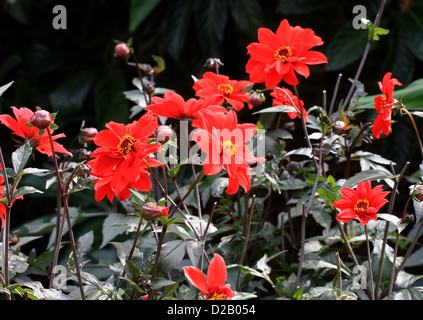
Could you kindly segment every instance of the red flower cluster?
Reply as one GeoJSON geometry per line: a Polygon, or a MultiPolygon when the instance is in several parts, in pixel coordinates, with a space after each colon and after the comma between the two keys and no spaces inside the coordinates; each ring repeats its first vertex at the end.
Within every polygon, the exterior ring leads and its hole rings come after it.
{"type": "Polygon", "coordinates": [[[275,87],[273,91],[269,94],[274,98],[273,102],[273,106],[291,106],[295,108],[298,112],[289,112],[287,113],[290,119],[294,119],[297,117],[301,118],[303,114],[304,118],[306,124],[308,117],[307,110],[303,107],[304,103],[301,99],[300,101],[301,107],[301,112],[300,110],[297,96],[292,93],[289,89],[283,88],[275,87]]]}
{"type": "Polygon", "coordinates": [[[209,265],[207,273],[207,277],[197,267],[191,266],[183,268],[185,276],[192,285],[199,289],[205,300],[228,300],[235,296],[235,292],[230,288],[230,284],[226,284],[227,272],[225,261],[219,254],[215,254],[209,265]]]}
{"type": "Polygon", "coordinates": [[[333,205],[342,211],[336,216],[338,221],[346,223],[354,219],[358,219],[362,225],[366,225],[369,220],[377,220],[377,212],[389,201],[385,198],[389,193],[389,191],[383,191],[381,184],[372,189],[370,181],[365,181],[358,184],[355,190],[347,187],[343,188],[340,192],[344,198],[334,201],[333,205]]]}
{"type": "Polygon", "coordinates": [[[396,85],[403,85],[395,78],[391,78],[392,73],[389,72],[384,75],[383,80],[378,82],[379,87],[384,96],[376,96],[374,100],[375,108],[378,114],[378,115],[374,121],[372,129],[372,132],[375,137],[379,139],[382,132],[386,135],[389,135],[391,128],[392,108],[394,104],[395,100],[393,97],[394,87],[396,85]]]}
{"type": "Polygon", "coordinates": [[[325,55],[316,51],[309,51],[312,47],[323,45],[322,39],[314,34],[314,31],[308,28],[304,29],[298,26],[294,27],[290,26],[286,18],[280,24],[275,34],[267,28],[260,28],[258,31],[258,43],[252,43],[247,46],[248,54],[251,56],[246,66],[246,71],[250,76],[250,80],[256,83],[265,83],[266,88],[271,88],[279,84],[283,80],[290,85],[297,85],[299,82],[295,74],[295,72],[307,78],[310,73],[308,65],[314,65],[328,62],[325,55]]]}
{"type": "MultiPolygon", "coordinates": [[[[27,108],[21,108],[11,107],[14,113],[15,119],[9,115],[0,115],[0,122],[6,126],[13,131],[12,133],[26,140],[27,141],[31,141],[31,145],[37,149],[40,152],[48,156],[52,156],[52,152],[49,138],[47,130],[52,134],[53,130],[47,127],[40,137],[40,132],[39,128],[35,127],[31,127],[26,124],[31,123],[31,119],[34,115],[34,112],[27,108]]],[[[66,150],[63,146],[55,141],[53,141],[54,150],[57,153],[67,154],[71,156],[73,155],[66,150]]],[[[52,140],[56,140],[66,136],[63,134],[52,135],[52,136],[52,140]]]]}
{"type": "Polygon", "coordinates": [[[150,157],[151,154],[158,151],[160,147],[159,143],[151,144],[149,142],[158,126],[158,122],[157,117],[149,113],[145,113],[139,120],[126,125],[114,122],[113,121],[106,124],[107,129],[99,132],[94,138],[94,142],[98,147],[91,155],[94,159],[90,161],[86,164],[92,167],[92,175],[98,178],[95,185],[95,197],[98,202],[106,196],[112,202],[115,194],[119,200],[124,200],[130,197],[130,188],[142,191],[149,191],[152,185],[149,175],[148,167],[154,167],[162,165],[159,161],[150,157]]]}

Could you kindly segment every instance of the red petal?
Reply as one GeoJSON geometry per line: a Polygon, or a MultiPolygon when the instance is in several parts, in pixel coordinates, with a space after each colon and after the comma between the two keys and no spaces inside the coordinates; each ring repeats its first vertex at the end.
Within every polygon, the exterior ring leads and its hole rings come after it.
{"type": "Polygon", "coordinates": [[[211,261],[207,272],[207,275],[209,286],[213,287],[214,286],[222,287],[224,286],[226,281],[227,273],[226,265],[224,260],[219,254],[215,254],[215,255],[211,261]]]}
{"type": "Polygon", "coordinates": [[[202,293],[207,294],[209,293],[209,287],[210,287],[204,274],[198,268],[191,266],[187,267],[183,267],[184,274],[188,281],[194,286],[199,289],[202,293]]]}

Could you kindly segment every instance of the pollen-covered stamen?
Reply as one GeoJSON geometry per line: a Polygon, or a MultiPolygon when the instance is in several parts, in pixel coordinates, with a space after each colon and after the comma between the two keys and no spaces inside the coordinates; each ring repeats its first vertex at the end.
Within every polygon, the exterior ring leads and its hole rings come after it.
{"type": "Polygon", "coordinates": [[[292,54],[291,48],[288,46],[281,46],[276,50],[274,54],[274,58],[277,60],[282,60],[284,63],[292,54]]]}
{"type": "Polygon", "coordinates": [[[209,294],[206,299],[207,300],[226,300],[227,296],[223,293],[218,293],[214,292],[214,293],[209,294]]]}
{"type": "Polygon", "coordinates": [[[233,86],[232,86],[229,84],[223,83],[218,85],[218,89],[222,91],[224,95],[228,96],[233,93],[233,86]]]}
{"type": "Polygon", "coordinates": [[[369,201],[365,199],[359,199],[354,206],[354,210],[359,214],[365,214],[367,210],[369,207],[369,201]]]}
{"type": "Polygon", "coordinates": [[[236,155],[235,154],[236,149],[234,143],[228,140],[226,141],[222,141],[221,143],[222,149],[222,153],[223,155],[228,157],[236,155]]]}
{"type": "Polygon", "coordinates": [[[127,134],[125,134],[121,139],[118,144],[117,148],[119,152],[123,155],[125,155],[132,151],[134,146],[137,141],[137,139],[127,134]]]}
{"type": "Polygon", "coordinates": [[[378,113],[381,114],[385,113],[385,108],[387,99],[386,97],[382,97],[382,98],[378,106],[379,108],[378,113]]]}

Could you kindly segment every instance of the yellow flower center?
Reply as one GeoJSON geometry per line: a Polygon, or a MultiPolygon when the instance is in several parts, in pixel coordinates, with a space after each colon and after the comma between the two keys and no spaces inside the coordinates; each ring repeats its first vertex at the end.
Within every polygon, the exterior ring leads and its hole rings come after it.
{"type": "Polygon", "coordinates": [[[354,206],[354,210],[358,212],[360,214],[364,214],[369,207],[369,201],[365,199],[359,199],[354,206]]]}
{"type": "Polygon", "coordinates": [[[233,93],[233,86],[232,86],[229,84],[223,83],[218,85],[218,89],[222,91],[224,95],[228,96],[229,95],[233,93]]]}
{"type": "Polygon", "coordinates": [[[117,148],[119,152],[123,155],[125,155],[132,151],[134,146],[137,141],[137,139],[127,134],[125,134],[121,139],[118,144],[117,148]]]}
{"type": "Polygon", "coordinates": [[[206,299],[207,300],[226,300],[226,295],[223,293],[213,293],[209,295],[208,295],[206,299]]]}
{"type": "Polygon", "coordinates": [[[235,145],[234,143],[228,140],[229,141],[223,141],[221,142],[222,150],[223,155],[228,156],[234,156],[235,154],[235,149],[236,151],[235,145]]]}
{"type": "Polygon", "coordinates": [[[386,97],[382,97],[382,100],[379,106],[379,113],[381,114],[385,113],[385,107],[387,99],[386,97]]]}
{"type": "Polygon", "coordinates": [[[292,52],[289,46],[281,46],[276,50],[274,54],[274,58],[277,60],[282,60],[284,63],[292,54],[292,52]]]}

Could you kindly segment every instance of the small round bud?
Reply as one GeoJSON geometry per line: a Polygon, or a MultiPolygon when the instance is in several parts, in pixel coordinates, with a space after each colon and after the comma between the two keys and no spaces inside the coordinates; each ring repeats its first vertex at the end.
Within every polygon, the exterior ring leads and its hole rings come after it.
{"type": "Polygon", "coordinates": [[[342,121],[338,120],[338,122],[337,120],[332,128],[333,133],[337,134],[338,135],[343,135],[346,131],[347,127],[344,121],[342,121]]]}
{"type": "Polygon", "coordinates": [[[79,156],[82,161],[86,161],[90,159],[90,157],[91,151],[84,149],[80,149],[78,153],[79,153],[79,156]]]}
{"type": "Polygon", "coordinates": [[[392,127],[389,127],[389,129],[388,133],[385,133],[382,129],[380,136],[382,139],[385,138],[386,138],[392,134],[392,127]]]}
{"type": "Polygon", "coordinates": [[[44,110],[37,110],[31,118],[30,121],[31,124],[41,130],[48,128],[52,122],[52,120],[51,116],[49,112],[44,110]]]}
{"type": "Polygon", "coordinates": [[[214,72],[220,68],[223,64],[220,60],[221,59],[215,58],[210,58],[206,60],[205,67],[210,71],[214,71],[214,72]]]}
{"type": "Polygon", "coordinates": [[[124,59],[125,59],[129,56],[130,52],[130,49],[126,43],[120,43],[116,45],[114,49],[114,53],[115,57],[116,57],[123,60],[124,59]]]}
{"type": "Polygon", "coordinates": [[[91,167],[86,165],[81,165],[78,170],[78,173],[77,173],[79,177],[85,178],[89,176],[90,176],[91,172],[91,167]]]}
{"type": "Polygon", "coordinates": [[[168,207],[159,206],[153,203],[149,202],[143,206],[142,210],[142,214],[145,220],[152,220],[159,217],[163,216],[167,216],[169,209],[168,207]]]}
{"type": "Polygon", "coordinates": [[[158,141],[161,142],[166,142],[173,136],[173,132],[172,128],[166,125],[161,125],[157,128],[157,132],[156,136],[158,141]]]}
{"type": "Polygon", "coordinates": [[[404,217],[404,221],[402,222],[407,223],[414,223],[415,219],[414,215],[412,214],[410,214],[406,213],[404,217]]]}
{"type": "Polygon", "coordinates": [[[260,106],[263,102],[262,95],[261,93],[253,92],[254,93],[250,94],[249,101],[249,103],[255,107],[256,107],[260,106]]]}
{"type": "Polygon", "coordinates": [[[9,241],[9,245],[11,246],[16,245],[19,241],[19,240],[18,236],[14,235],[12,235],[11,237],[10,235],[9,241]]]}
{"type": "Polygon", "coordinates": [[[94,138],[98,132],[99,131],[95,128],[91,127],[87,128],[85,128],[81,130],[80,136],[82,141],[89,144],[93,142],[94,138]]]}
{"type": "Polygon", "coordinates": [[[423,201],[423,185],[417,185],[414,189],[414,193],[413,193],[415,198],[419,201],[423,201]]]}
{"type": "Polygon", "coordinates": [[[286,168],[288,172],[293,173],[298,172],[301,168],[300,164],[298,162],[294,161],[290,161],[287,165],[286,168]]]}

